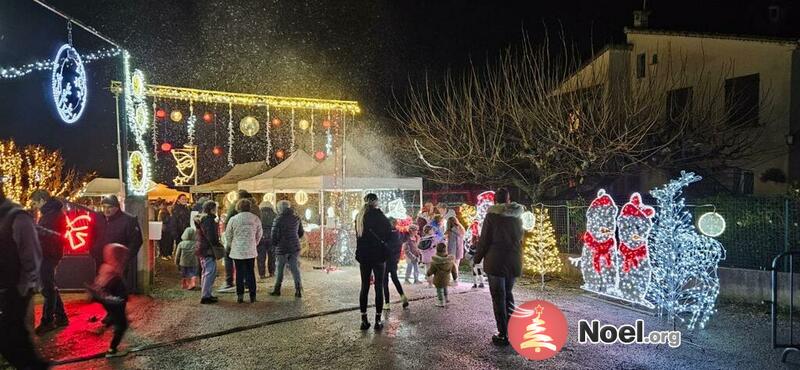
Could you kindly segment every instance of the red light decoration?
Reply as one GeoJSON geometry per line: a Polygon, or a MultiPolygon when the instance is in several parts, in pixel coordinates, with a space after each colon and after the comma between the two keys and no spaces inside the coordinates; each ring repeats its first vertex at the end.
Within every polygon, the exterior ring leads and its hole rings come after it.
{"type": "Polygon", "coordinates": [[[322,122],[322,126],[326,129],[327,129],[331,128],[332,124],[330,120],[328,119],[324,119],[322,122]]]}
{"type": "Polygon", "coordinates": [[[90,244],[90,233],[92,230],[91,226],[93,221],[91,215],[87,213],[80,213],[74,209],[66,213],[67,227],[64,236],[69,247],[65,252],[68,254],[81,254],[86,252],[90,244]]]}
{"type": "Polygon", "coordinates": [[[280,118],[276,117],[274,117],[271,121],[272,125],[277,128],[278,127],[282,124],[282,120],[280,118]]]}
{"type": "Polygon", "coordinates": [[[280,160],[284,159],[285,155],[285,151],[282,149],[278,149],[275,154],[276,158],[280,160]]]}
{"type": "Polygon", "coordinates": [[[214,146],[212,150],[212,152],[215,156],[219,156],[223,154],[223,149],[219,146],[214,146]]]}
{"type": "Polygon", "coordinates": [[[158,108],[155,114],[157,119],[162,120],[166,118],[166,111],[162,108],[158,108]]]}
{"type": "Polygon", "coordinates": [[[321,161],[325,159],[326,157],[326,153],[323,151],[316,151],[314,155],[315,159],[319,161],[321,161]]]}
{"type": "Polygon", "coordinates": [[[163,152],[167,153],[171,151],[173,147],[171,143],[167,142],[163,142],[160,147],[163,152]]]}
{"type": "Polygon", "coordinates": [[[203,121],[209,124],[212,123],[214,118],[214,114],[210,112],[205,112],[202,117],[203,121]]]}

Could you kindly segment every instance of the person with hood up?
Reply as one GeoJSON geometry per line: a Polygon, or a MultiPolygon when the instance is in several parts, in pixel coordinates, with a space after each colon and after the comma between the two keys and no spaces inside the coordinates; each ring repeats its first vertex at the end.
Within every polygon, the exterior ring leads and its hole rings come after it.
{"type": "Polygon", "coordinates": [[[294,281],[295,287],[295,297],[302,298],[302,284],[299,266],[300,240],[304,234],[301,220],[296,214],[289,201],[284,200],[277,203],[278,211],[278,215],[274,222],[272,229],[272,238],[271,242],[274,247],[277,260],[276,278],[274,288],[270,295],[275,296],[280,296],[285,265],[288,265],[294,281]]]}
{"type": "Polygon", "coordinates": [[[523,232],[521,216],[524,211],[524,207],[517,203],[511,202],[510,195],[506,189],[500,188],[495,195],[497,204],[490,207],[484,220],[476,253],[474,258],[475,264],[483,263],[484,269],[488,278],[498,333],[491,338],[493,343],[504,346],[509,345],[507,333],[508,320],[514,309],[514,300],[512,291],[516,278],[521,275],[522,265],[522,244],[523,232]]]}
{"type": "Polygon", "coordinates": [[[195,234],[195,229],[191,227],[186,227],[182,234],[182,241],[178,245],[175,257],[175,261],[181,273],[182,278],[181,283],[182,289],[191,290],[195,290],[197,287],[197,278],[198,274],[197,270],[198,266],[198,260],[195,254],[196,241],[195,234]]]}
{"type": "Polygon", "coordinates": [[[236,290],[238,303],[243,303],[244,285],[247,284],[251,303],[256,302],[256,285],[254,269],[254,263],[257,256],[257,246],[261,240],[263,232],[261,222],[258,216],[254,215],[251,211],[255,206],[250,199],[245,198],[238,201],[236,206],[238,213],[227,222],[225,235],[228,254],[234,262],[236,271],[236,290]]]}
{"type": "Polygon", "coordinates": [[[103,262],[98,270],[98,273],[92,285],[87,285],[87,291],[93,300],[101,303],[107,314],[104,326],[113,326],[114,332],[106,357],[124,356],[127,352],[119,352],[118,347],[128,327],[128,320],[126,316],[126,305],[128,297],[128,290],[125,285],[123,277],[128,256],[128,249],[121,244],[114,243],[106,245],[103,249],[103,262]]]}
{"type": "Polygon", "coordinates": [[[449,301],[447,288],[450,282],[451,275],[453,279],[457,279],[457,270],[454,261],[454,257],[447,254],[447,244],[441,243],[436,246],[436,255],[432,256],[432,261],[430,267],[426,273],[427,276],[433,276],[433,283],[436,288],[437,294],[437,301],[436,306],[441,307],[446,307],[446,305],[449,301]]]}
{"type": "Polygon", "coordinates": [[[375,304],[376,312],[374,330],[380,330],[384,327],[381,320],[383,305],[383,283],[385,267],[388,254],[387,245],[391,232],[391,226],[388,219],[379,208],[379,201],[376,194],[371,193],[364,196],[364,205],[356,216],[355,227],[357,238],[356,259],[360,265],[361,284],[359,301],[362,317],[361,330],[368,330],[371,324],[367,318],[367,303],[370,287],[370,277],[374,275],[375,283],[375,304]]]}

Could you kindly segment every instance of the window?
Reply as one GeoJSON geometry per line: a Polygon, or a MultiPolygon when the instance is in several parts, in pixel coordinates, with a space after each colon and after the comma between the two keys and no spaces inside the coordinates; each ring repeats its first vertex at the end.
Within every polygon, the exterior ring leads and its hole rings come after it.
{"type": "Polygon", "coordinates": [[[776,5],[772,5],[768,7],[768,16],[771,23],[779,23],[781,18],[781,10],[780,6],[776,5]]]}
{"type": "Polygon", "coordinates": [[[643,54],[638,54],[637,59],[636,70],[636,74],[637,78],[641,78],[645,77],[646,58],[646,54],[642,53],[643,54]]]}
{"type": "Polygon", "coordinates": [[[750,75],[727,79],[725,83],[725,100],[726,112],[728,115],[728,122],[732,125],[742,125],[755,126],[759,124],[759,96],[760,78],[758,73],[750,75]]]}
{"type": "Polygon", "coordinates": [[[653,54],[651,58],[651,64],[656,65],[654,64],[658,64],[658,56],[657,54],[653,54]]]}
{"type": "Polygon", "coordinates": [[[677,125],[684,122],[687,122],[691,111],[692,95],[692,87],[686,87],[688,88],[677,89],[669,91],[667,97],[667,107],[666,111],[667,115],[667,121],[672,124],[677,125]]]}

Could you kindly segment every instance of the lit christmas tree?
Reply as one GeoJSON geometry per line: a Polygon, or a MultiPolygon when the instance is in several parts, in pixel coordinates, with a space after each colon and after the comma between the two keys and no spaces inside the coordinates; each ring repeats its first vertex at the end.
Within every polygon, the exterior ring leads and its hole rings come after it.
{"type": "Polygon", "coordinates": [[[697,233],[693,224],[691,215],[685,208],[685,202],[681,195],[683,188],[694,182],[701,180],[700,176],[682,171],[681,177],[670,182],[662,188],[655,189],[650,192],[657,201],[659,212],[651,232],[649,242],[652,277],[648,298],[659,307],[660,313],[674,320],[687,321],[687,326],[691,331],[697,324],[701,329],[715,311],[715,303],[719,292],[718,263],[725,258],[725,250],[717,240],[697,233]]]}
{"type": "Polygon", "coordinates": [[[555,233],[551,223],[549,213],[547,209],[534,209],[535,224],[532,230],[526,234],[525,241],[525,246],[523,254],[523,267],[526,273],[531,274],[539,274],[541,279],[542,289],[544,288],[544,275],[547,273],[555,273],[561,271],[562,263],[556,243],[555,233]]]}

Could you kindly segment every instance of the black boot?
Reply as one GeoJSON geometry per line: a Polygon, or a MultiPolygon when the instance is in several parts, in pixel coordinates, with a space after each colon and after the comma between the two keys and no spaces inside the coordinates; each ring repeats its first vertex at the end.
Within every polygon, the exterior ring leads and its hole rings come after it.
{"type": "Polygon", "coordinates": [[[250,295],[250,303],[255,303],[256,301],[256,295],[252,294],[254,295],[250,295]]]}
{"type": "Polygon", "coordinates": [[[381,320],[381,314],[376,314],[375,321],[374,329],[377,330],[382,330],[383,328],[383,324],[381,320]]]}
{"type": "Polygon", "coordinates": [[[274,290],[269,294],[272,296],[280,296],[280,289],[281,289],[280,285],[275,285],[274,290]]]}
{"type": "Polygon", "coordinates": [[[365,330],[369,329],[370,325],[370,324],[367,318],[367,314],[362,314],[362,322],[360,328],[361,330],[365,330]]]}
{"type": "Polygon", "coordinates": [[[295,297],[298,298],[302,298],[302,289],[296,289],[295,297]]]}
{"type": "Polygon", "coordinates": [[[244,302],[243,297],[243,295],[238,295],[237,299],[237,303],[242,303],[244,302]]]}

